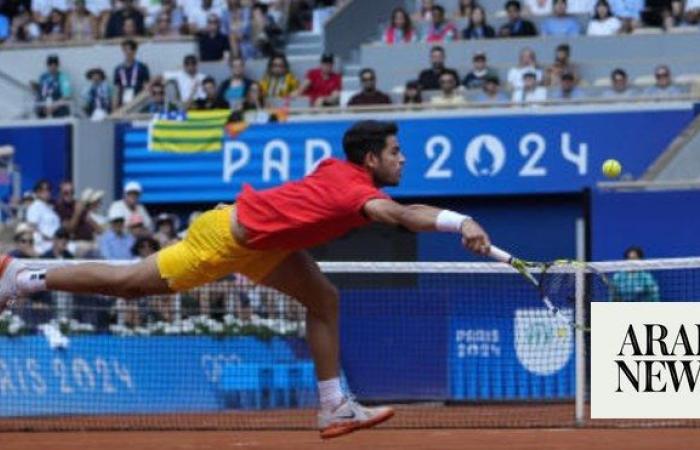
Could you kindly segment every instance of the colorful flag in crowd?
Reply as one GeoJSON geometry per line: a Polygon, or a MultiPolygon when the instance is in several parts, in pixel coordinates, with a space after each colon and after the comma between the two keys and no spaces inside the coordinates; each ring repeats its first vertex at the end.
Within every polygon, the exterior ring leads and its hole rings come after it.
{"type": "Polygon", "coordinates": [[[149,126],[148,137],[148,145],[149,151],[171,152],[179,153],[214,152],[222,150],[222,141],[225,131],[225,126],[231,113],[229,110],[209,110],[205,111],[196,111],[180,112],[174,115],[170,113],[165,117],[156,117],[149,126]]]}

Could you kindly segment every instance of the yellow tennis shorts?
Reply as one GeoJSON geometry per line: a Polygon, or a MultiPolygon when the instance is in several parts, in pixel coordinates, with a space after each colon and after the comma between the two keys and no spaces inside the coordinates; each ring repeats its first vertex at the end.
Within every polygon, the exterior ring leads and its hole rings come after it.
{"type": "Polygon", "coordinates": [[[287,250],[256,250],[244,247],[233,238],[230,221],[232,207],[210,210],[197,218],[189,227],[185,239],[160,251],[157,258],[157,264],[161,277],[167,280],[170,287],[175,291],[187,290],[209,282],[215,281],[235,272],[246,276],[255,282],[259,282],[287,257],[291,252],[287,250]]]}

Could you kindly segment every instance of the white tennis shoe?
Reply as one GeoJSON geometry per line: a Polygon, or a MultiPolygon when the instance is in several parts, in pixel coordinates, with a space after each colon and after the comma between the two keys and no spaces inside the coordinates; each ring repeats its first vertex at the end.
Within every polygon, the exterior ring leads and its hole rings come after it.
{"type": "Polygon", "coordinates": [[[366,407],[358,403],[352,396],[348,396],[343,401],[335,410],[328,412],[322,410],[318,416],[318,424],[322,440],[341,436],[357,430],[373,427],[393,417],[395,412],[393,408],[389,407],[366,407]]]}
{"type": "Polygon", "coordinates": [[[17,297],[17,273],[24,268],[23,264],[18,260],[7,255],[3,255],[0,259],[0,313],[8,306],[12,304],[17,297]]]}

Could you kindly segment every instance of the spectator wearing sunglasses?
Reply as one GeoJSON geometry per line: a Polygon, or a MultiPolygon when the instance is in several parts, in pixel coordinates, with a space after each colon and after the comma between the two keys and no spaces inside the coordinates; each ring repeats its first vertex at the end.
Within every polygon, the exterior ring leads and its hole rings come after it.
{"type": "Polygon", "coordinates": [[[361,92],[354,95],[348,102],[348,106],[390,104],[391,100],[388,95],[376,89],[376,75],[373,69],[369,68],[365,68],[360,71],[360,80],[362,88],[361,92]]]}
{"type": "Polygon", "coordinates": [[[149,94],[150,96],[148,101],[140,110],[141,113],[156,114],[166,114],[170,112],[174,112],[178,110],[178,106],[167,101],[165,95],[165,90],[164,86],[161,82],[157,81],[151,84],[149,88],[149,94]]]}
{"type": "Polygon", "coordinates": [[[33,227],[27,223],[21,223],[15,228],[14,239],[15,248],[8,254],[12,257],[17,258],[34,258],[38,257],[38,253],[34,250],[34,234],[33,227]]]}
{"type": "Polygon", "coordinates": [[[661,97],[668,96],[675,96],[682,95],[681,91],[677,86],[673,84],[670,68],[666,65],[660,65],[655,68],[655,84],[649,87],[644,91],[644,95],[649,96],[661,97]]]}
{"type": "Polygon", "coordinates": [[[215,14],[210,14],[207,19],[206,28],[197,34],[197,38],[200,58],[201,62],[228,60],[231,53],[231,47],[230,42],[227,36],[220,32],[220,22],[219,17],[215,14]]]}

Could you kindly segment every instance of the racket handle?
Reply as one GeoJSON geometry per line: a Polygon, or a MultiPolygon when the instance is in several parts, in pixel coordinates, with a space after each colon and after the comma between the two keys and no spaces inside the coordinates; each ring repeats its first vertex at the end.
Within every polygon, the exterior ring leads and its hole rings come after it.
{"type": "Polygon", "coordinates": [[[513,259],[513,256],[507,252],[501,249],[494,245],[491,245],[490,248],[489,257],[497,261],[505,263],[510,264],[513,259]]]}

